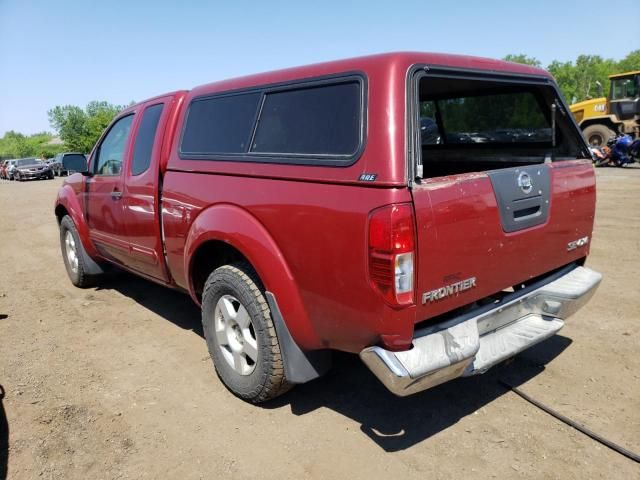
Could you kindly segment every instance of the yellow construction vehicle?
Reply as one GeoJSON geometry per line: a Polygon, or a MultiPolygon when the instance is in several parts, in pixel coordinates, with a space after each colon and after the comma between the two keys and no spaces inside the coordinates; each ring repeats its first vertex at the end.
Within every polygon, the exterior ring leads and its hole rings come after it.
{"type": "MultiPolygon", "coordinates": [[[[618,133],[626,133],[635,138],[640,138],[640,70],[608,76],[611,81],[609,96],[592,99],[573,104],[570,108],[586,139],[590,145],[604,145],[610,137],[618,133]]],[[[603,89],[600,85],[601,95],[603,89]]]]}

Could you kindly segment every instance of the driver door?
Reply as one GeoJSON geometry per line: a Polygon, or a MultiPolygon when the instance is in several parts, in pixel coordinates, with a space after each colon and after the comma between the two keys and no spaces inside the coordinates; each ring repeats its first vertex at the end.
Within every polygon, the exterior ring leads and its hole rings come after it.
{"type": "Polygon", "coordinates": [[[115,121],[101,140],[94,153],[91,164],[92,176],[86,179],[86,216],[92,242],[102,257],[126,265],[129,254],[129,247],[125,238],[124,215],[124,209],[122,199],[125,167],[128,163],[131,149],[131,135],[134,119],[134,113],[128,113],[115,121]]]}

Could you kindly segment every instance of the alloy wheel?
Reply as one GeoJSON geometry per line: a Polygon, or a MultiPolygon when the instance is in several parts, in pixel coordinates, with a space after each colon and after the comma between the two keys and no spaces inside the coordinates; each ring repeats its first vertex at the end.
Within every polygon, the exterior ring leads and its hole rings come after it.
{"type": "Polygon", "coordinates": [[[65,251],[67,259],[69,266],[73,273],[77,273],[78,269],[78,255],[76,243],[71,231],[67,230],[65,237],[65,251]]]}
{"type": "Polygon", "coordinates": [[[238,299],[231,295],[223,295],[217,302],[214,313],[214,322],[216,339],[224,358],[232,369],[237,373],[244,376],[249,375],[254,371],[258,357],[257,340],[254,326],[248,312],[238,299]]]}

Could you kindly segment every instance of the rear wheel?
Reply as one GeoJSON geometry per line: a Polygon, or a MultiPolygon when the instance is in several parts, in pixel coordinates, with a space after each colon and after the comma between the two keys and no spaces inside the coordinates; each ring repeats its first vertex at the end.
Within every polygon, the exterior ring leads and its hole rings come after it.
{"type": "Polygon", "coordinates": [[[601,124],[594,124],[585,128],[583,132],[584,137],[589,145],[597,146],[601,146],[605,145],[609,139],[615,135],[615,133],[605,125],[601,124]]]}
{"type": "Polygon", "coordinates": [[[219,267],[210,275],[205,285],[202,301],[202,321],[207,345],[217,373],[226,387],[237,396],[253,403],[261,403],[284,393],[292,387],[285,378],[283,361],[280,347],[264,292],[254,271],[246,262],[219,267]]]}

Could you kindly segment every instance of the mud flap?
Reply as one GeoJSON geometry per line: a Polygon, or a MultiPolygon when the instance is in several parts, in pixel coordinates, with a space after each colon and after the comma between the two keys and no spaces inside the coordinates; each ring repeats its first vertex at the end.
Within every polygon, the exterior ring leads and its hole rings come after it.
{"type": "Polygon", "coordinates": [[[331,366],[331,352],[328,350],[321,350],[305,352],[301,350],[292,337],[284,320],[279,309],[275,296],[271,292],[267,291],[265,293],[271,312],[272,317],[282,352],[285,374],[286,379],[290,382],[298,384],[305,383],[321,376],[328,371],[331,366]]]}

